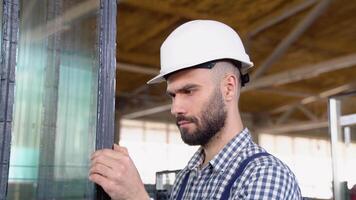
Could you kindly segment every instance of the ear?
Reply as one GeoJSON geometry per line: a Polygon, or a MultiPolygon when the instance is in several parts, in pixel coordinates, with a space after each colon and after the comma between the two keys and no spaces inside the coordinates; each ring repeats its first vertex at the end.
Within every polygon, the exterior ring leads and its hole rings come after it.
{"type": "Polygon", "coordinates": [[[236,76],[232,74],[228,74],[224,79],[223,84],[224,82],[223,89],[223,95],[226,101],[231,101],[235,98],[237,91],[237,86],[238,88],[237,82],[237,78],[236,76]]]}

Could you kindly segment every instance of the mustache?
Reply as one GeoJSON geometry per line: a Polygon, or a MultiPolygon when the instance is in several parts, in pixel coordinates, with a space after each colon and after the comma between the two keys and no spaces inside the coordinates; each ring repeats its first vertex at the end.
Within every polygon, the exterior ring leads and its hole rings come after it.
{"type": "Polygon", "coordinates": [[[176,124],[179,125],[177,124],[181,121],[187,121],[193,123],[197,123],[198,121],[198,119],[192,116],[188,116],[178,115],[176,118],[176,124]]]}

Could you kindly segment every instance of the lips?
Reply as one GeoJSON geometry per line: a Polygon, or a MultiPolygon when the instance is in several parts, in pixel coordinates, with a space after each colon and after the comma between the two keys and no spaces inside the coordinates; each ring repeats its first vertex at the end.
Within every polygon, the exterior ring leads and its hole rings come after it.
{"type": "Polygon", "coordinates": [[[180,120],[182,121],[178,121],[177,124],[180,126],[185,125],[191,123],[190,121],[184,120],[180,120]]]}
{"type": "Polygon", "coordinates": [[[185,126],[193,123],[197,123],[197,120],[193,117],[186,116],[180,115],[178,117],[177,115],[176,121],[176,125],[179,127],[185,126]]]}

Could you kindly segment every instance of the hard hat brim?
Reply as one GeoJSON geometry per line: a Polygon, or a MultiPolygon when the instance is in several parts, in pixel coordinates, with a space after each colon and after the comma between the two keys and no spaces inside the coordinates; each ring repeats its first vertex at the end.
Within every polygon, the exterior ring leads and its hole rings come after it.
{"type": "MultiPolygon", "coordinates": [[[[163,73],[161,73],[148,81],[147,80],[147,84],[153,84],[160,83],[166,81],[166,79],[164,77],[169,74],[176,73],[174,72],[179,71],[183,69],[191,68],[193,66],[189,66],[185,67],[178,69],[163,73]]],[[[241,72],[243,75],[248,73],[249,71],[254,65],[252,62],[246,63],[248,62],[244,62],[238,61],[242,63],[241,70],[241,72]]]]}

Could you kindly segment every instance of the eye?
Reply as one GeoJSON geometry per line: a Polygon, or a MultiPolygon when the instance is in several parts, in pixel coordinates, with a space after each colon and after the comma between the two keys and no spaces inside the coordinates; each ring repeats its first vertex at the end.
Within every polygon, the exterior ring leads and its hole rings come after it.
{"type": "Polygon", "coordinates": [[[185,90],[182,92],[187,95],[192,95],[194,91],[195,90],[189,89],[185,90]]]}
{"type": "Polygon", "coordinates": [[[166,93],[166,96],[169,98],[174,99],[175,96],[177,96],[173,93],[166,93]]]}

